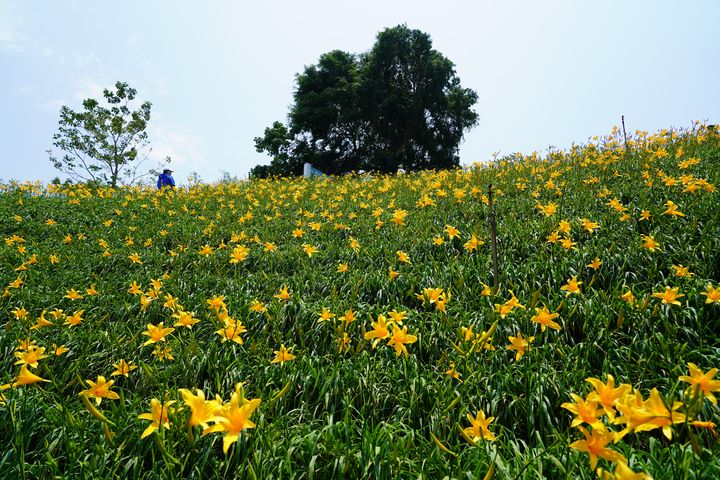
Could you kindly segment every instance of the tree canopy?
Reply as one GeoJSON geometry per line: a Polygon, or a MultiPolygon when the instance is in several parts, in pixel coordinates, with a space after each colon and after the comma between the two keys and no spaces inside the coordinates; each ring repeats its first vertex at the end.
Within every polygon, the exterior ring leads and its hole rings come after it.
{"type": "Polygon", "coordinates": [[[380,32],[372,49],[366,53],[356,54],[336,50],[323,54],[316,65],[307,66],[296,78],[296,89],[286,125],[276,122],[266,129],[263,136],[255,138],[256,149],[273,157],[270,165],[259,165],[251,170],[251,176],[264,177],[273,175],[290,176],[302,174],[302,164],[308,162],[326,173],[339,174],[361,169],[382,172],[395,172],[401,167],[407,170],[452,168],[459,165],[458,148],[465,131],[477,123],[477,113],[471,109],[477,100],[476,92],[461,86],[452,62],[432,47],[429,34],[400,25],[380,32]]]}
{"type": "Polygon", "coordinates": [[[137,167],[143,159],[138,160],[138,154],[148,143],[146,128],[150,119],[151,103],[147,101],[141,104],[137,110],[131,110],[130,104],[135,98],[137,91],[124,82],[116,82],[114,90],[104,89],[103,94],[107,106],[102,105],[98,100],[89,98],[82,101],[83,111],[77,112],[66,106],[61,107],[58,132],[53,136],[53,145],[65,152],[63,156],[56,158],[49,149],[50,160],[57,169],[67,174],[74,180],[108,184],[113,187],[124,181],[131,183],[140,177],[137,167]]]}

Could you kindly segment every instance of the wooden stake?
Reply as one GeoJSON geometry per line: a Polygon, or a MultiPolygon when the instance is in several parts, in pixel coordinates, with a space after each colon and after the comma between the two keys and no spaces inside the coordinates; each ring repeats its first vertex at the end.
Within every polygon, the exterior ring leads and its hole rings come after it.
{"type": "Polygon", "coordinates": [[[493,206],[492,184],[489,184],[488,189],[488,205],[489,209],[488,214],[488,221],[490,230],[492,259],[493,277],[493,295],[497,294],[499,287],[499,265],[497,251],[497,245],[496,222],[495,214],[493,206]]]}
{"type": "Polygon", "coordinates": [[[626,132],[624,119],[624,115],[622,115],[621,118],[622,126],[623,130],[624,142],[625,146],[626,156],[627,157],[628,152],[628,148],[627,137],[626,132]]]}

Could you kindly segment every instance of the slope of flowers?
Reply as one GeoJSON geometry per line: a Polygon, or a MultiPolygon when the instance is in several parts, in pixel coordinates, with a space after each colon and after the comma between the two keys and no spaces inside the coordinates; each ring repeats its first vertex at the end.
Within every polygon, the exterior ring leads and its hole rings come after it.
{"type": "Polygon", "coordinates": [[[625,147],[620,132],[545,157],[516,155],[469,169],[382,177],[356,176],[201,185],[171,191],[137,188],[115,190],[13,183],[0,187],[0,325],[0,477],[263,478],[295,477],[438,478],[720,478],[717,433],[720,354],[720,199],[715,187],[720,179],[720,137],[716,128],[697,123],[688,129],[635,134],[625,147]],[[499,289],[494,290],[488,217],[491,198],[497,222],[499,289]]]}

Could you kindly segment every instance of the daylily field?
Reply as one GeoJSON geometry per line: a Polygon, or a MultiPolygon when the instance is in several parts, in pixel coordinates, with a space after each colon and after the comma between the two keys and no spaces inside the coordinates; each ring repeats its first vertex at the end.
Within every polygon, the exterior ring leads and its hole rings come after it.
{"type": "Polygon", "coordinates": [[[87,187],[8,183],[0,189],[0,478],[399,478],[720,479],[718,434],[720,379],[720,259],[720,136],[715,128],[697,122],[687,129],[633,133],[626,146],[621,130],[564,151],[513,156],[459,170],[384,176],[354,176],[199,185],[175,189],[133,188],[92,190],[87,187]],[[497,222],[498,283],[496,291],[492,259],[491,210],[497,222]]]}

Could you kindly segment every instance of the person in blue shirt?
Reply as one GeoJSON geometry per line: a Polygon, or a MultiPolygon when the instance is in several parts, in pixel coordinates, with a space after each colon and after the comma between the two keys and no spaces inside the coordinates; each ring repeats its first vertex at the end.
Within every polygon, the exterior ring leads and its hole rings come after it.
{"type": "Polygon", "coordinates": [[[175,187],[175,182],[172,176],[173,171],[169,169],[164,169],[161,175],[159,175],[157,183],[157,189],[161,189],[165,187],[175,187]]]}

